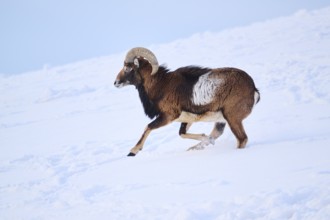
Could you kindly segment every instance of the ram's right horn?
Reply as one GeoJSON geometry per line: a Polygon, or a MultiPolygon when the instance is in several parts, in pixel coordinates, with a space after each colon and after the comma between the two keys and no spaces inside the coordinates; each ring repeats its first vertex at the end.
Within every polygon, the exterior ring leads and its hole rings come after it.
{"type": "Polygon", "coordinates": [[[147,60],[151,64],[152,68],[152,70],[151,75],[155,74],[158,70],[159,66],[156,56],[155,57],[154,53],[147,49],[142,47],[136,47],[132,49],[127,53],[125,60],[126,63],[133,63],[135,58],[142,57],[147,60]]]}

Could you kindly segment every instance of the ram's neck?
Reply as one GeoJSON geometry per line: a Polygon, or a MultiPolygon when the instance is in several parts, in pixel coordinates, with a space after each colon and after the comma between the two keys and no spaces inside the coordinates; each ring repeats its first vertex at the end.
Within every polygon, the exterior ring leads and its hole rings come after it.
{"type": "Polygon", "coordinates": [[[161,66],[158,72],[154,75],[148,75],[143,77],[142,84],[138,85],[137,87],[139,94],[145,113],[148,117],[152,118],[159,115],[160,114],[159,105],[158,105],[161,100],[162,100],[165,88],[168,83],[170,78],[170,74],[166,73],[169,71],[167,69],[161,66]]]}
{"type": "Polygon", "coordinates": [[[150,118],[152,119],[160,114],[160,112],[158,108],[157,103],[154,102],[150,97],[150,96],[146,90],[145,86],[142,84],[136,87],[139,93],[139,96],[144,109],[145,114],[150,118]]]}

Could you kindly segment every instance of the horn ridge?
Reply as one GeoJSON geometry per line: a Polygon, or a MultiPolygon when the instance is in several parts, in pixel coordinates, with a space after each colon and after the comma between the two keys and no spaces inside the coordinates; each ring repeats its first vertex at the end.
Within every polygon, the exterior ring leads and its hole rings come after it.
{"type": "Polygon", "coordinates": [[[146,48],[142,47],[134,47],[136,48],[132,48],[126,55],[125,62],[130,63],[132,63],[136,57],[142,57],[147,60],[151,64],[152,68],[152,70],[151,75],[155,74],[158,70],[159,66],[158,61],[156,57],[153,52],[146,48]]]}

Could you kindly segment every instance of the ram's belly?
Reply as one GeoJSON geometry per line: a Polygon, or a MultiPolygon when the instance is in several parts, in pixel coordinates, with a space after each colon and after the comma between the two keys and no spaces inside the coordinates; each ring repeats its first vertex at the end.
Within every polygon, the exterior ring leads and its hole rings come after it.
{"type": "Polygon", "coordinates": [[[202,114],[195,114],[183,111],[179,117],[174,121],[180,122],[184,122],[188,123],[199,122],[199,121],[204,122],[216,122],[225,121],[222,112],[209,112],[202,114]]]}

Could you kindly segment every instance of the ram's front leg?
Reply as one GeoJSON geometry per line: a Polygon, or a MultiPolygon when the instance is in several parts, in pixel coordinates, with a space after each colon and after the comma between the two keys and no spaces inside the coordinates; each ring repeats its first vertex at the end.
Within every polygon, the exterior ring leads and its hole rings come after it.
{"type": "Polygon", "coordinates": [[[172,117],[167,117],[163,115],[160,115],[145,128],[145,130],[137,144],[132,148],[130,152],[127,156],[134,156],[141,150],[142,150],[144,143],[146,140],[151,131],[160,127],[164,126],[168,124],[172,121],[171,118],[172,117]]]}

